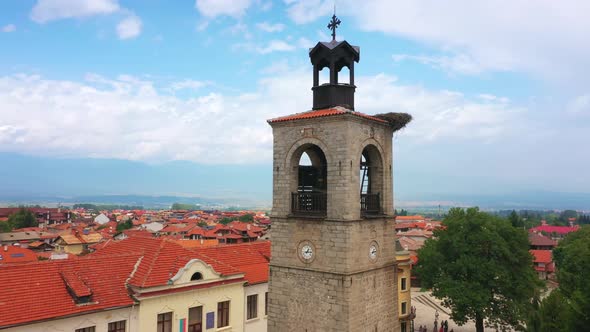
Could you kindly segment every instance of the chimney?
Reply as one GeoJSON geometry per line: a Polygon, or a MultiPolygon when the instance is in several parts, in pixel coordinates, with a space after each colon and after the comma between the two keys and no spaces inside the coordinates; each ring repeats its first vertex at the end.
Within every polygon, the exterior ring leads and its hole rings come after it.
{"type": "Polygon", "coordinates": [[[5,252],[9,251],[8,250],[8,246],[7,245],[3,245],[5,246],[3,247],[5,252]]]}

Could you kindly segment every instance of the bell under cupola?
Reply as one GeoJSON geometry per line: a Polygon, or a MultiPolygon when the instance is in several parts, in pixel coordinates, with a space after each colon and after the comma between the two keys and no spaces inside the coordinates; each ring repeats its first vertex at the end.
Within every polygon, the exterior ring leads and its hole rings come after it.
{"type": "Polygon", "coordinates": [[[354,95],[356,87],[354,83],[354,63],[359,62],[360,56],[360,47],[351,45],[346,40],[340,41],[336,41],[336,28],[342,23],[334,14],[328,26],[332,31],[332,40],[329,42],[318,42],[315,47],[311,48],[309,52],[309,56],[313,67],[313,110],[324,109],[339,106],[350,110],[354,110],[354,95]],[[329,83],[320,84],[320,73],[324,68],[328,68],[329,72],[329,83]],[[344,67],[347,67],[349,72],[348,83],[340,82],[339,78],[339,74],[344,67]]]}

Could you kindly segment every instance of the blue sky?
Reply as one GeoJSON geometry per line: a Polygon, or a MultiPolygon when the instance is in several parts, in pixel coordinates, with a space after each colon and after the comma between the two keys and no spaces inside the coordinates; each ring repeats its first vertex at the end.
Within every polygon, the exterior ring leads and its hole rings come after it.
{"type": "MultiPolygon", "coordinates": [[[[49,163],[57,157],[79,163],[81,159],[130,160],[166,168],[170,162],[183,161],[212,165],[270,165],[273,135],[265,119],[308,110],[311,105],[311,68],[306,50],[318,41],[329,40],[328,22],[335,1],[307,0],[207,0],[185,1],[141,0],[5,0],[0,3],[0,153],[30,155],[49,163]]],[[[337,13],[343,22],[337,36],[361,47],[361,59],[357,68],[357,110],[370,114],[391,111],[410,112],[415,120],[395,137],[395,195],[420,200],[420,193],[498,193],[541,190],[567,192],[589,192],[590,69],[589,19],[590,3],[578,1],[490,1],[483,3],[464,0],[437,1],[337,0],[337,13]]],[[[142,184],[142,192],[152,194],[171,190],[155,181],[152,187],[142,184]]],[[[183,189],[184,193],[205,194],[198,189],[183,189]]]]}

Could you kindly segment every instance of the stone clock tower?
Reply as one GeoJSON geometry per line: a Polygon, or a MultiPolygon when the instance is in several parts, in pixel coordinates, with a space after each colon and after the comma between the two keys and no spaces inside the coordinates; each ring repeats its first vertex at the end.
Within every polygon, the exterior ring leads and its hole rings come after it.
{"type": "Polygon", "coordinates": [[[354,98],[354,64],[359,61],[360,49],[344,41],[336,41],[335,29],[340,22],[334,15],[329,27],[333,29],[332,42],[319,42],[309,53],[313,67],[313,110],[269,120],[274,135],[273,158],[272,256],[270,266],[268,332],[300,331],[305,332],[332,331],[336,332],[399,331],[396,276],[395,237],[392,180],[392,134],[412,120],[407,113],[391,113],[371,116],[355,111],[354,98]],[[325,68],[329,73],[329,83],[319,83],[320,71],[325,68]],[[340,83],[338,75],[346,66],[350,76],[340,83]]]}

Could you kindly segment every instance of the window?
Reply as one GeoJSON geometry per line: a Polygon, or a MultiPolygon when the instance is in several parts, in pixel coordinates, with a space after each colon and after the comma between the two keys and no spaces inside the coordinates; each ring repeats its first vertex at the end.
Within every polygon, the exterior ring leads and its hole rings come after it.
{"type": "Polygon", "coordinates": [[[407,314],[407,304],[406,302],[402,302],[401,305],[401,315],[403,315],[407,314]]]}
{"type": "Polygon", "coordinates": [[[220,302],[218,303],[217,318],[217,328],[228,326],[229,326],[229,317],[230,301],[223,301],[225,302],[220,302]]]}
{"type": "Polygon", "coordinates": [[[255,295],[251,295],[247,296],[247,319],[252,319],[257,317],[258,296],[256,293],[255,295]]]}
{"type": "Polygon", "coordinates": [[[401,332],[407,332],[407,323],[405,322],[401,322],[401,332]]]}
{"type": "Polygon", "coordinates": [[[189,308],[188,328],[188,332],[201,332],[203,331],[202,326],[203,317],[202,312],[203,307],[202,306],[198,306],[198,307],[189,308]]]}
{"type": "Polygon", "coordinates": [[[401,280],[401,291],[406,291],[407,289],[407,279],[406,277],[402,277],[401,280]]]}
{"type": "Polygon", "coordinates": [[[265,315],[268,315],[268,292],[266,292],[265,295],[265,315]]]}
{"type": "Polygon", "coordinates": [[[95,332],[95,326],[91,326],[93,327],[88,327],[84,328],[76,329],[75,332],[95,332]]]}
{"type": "Polygon", "coordinates": [[[157,321],[157,332],[172,332],[172,312],[170,312],[166,313],[158,314],[157,321]]]}
{"type": "Polygon", "coordinates": [[[202,274],[199,272],[195,272],[191,277],[191,281],[200,280],[204,279],[203,278],[202,274]]]}
{"type": "Polygon", "coordinates": [[[125,332],[126,326],[126,322],[125,320],[121,320],[123,321],[112,322],[108,324],[108,332],[125,332]]]}

